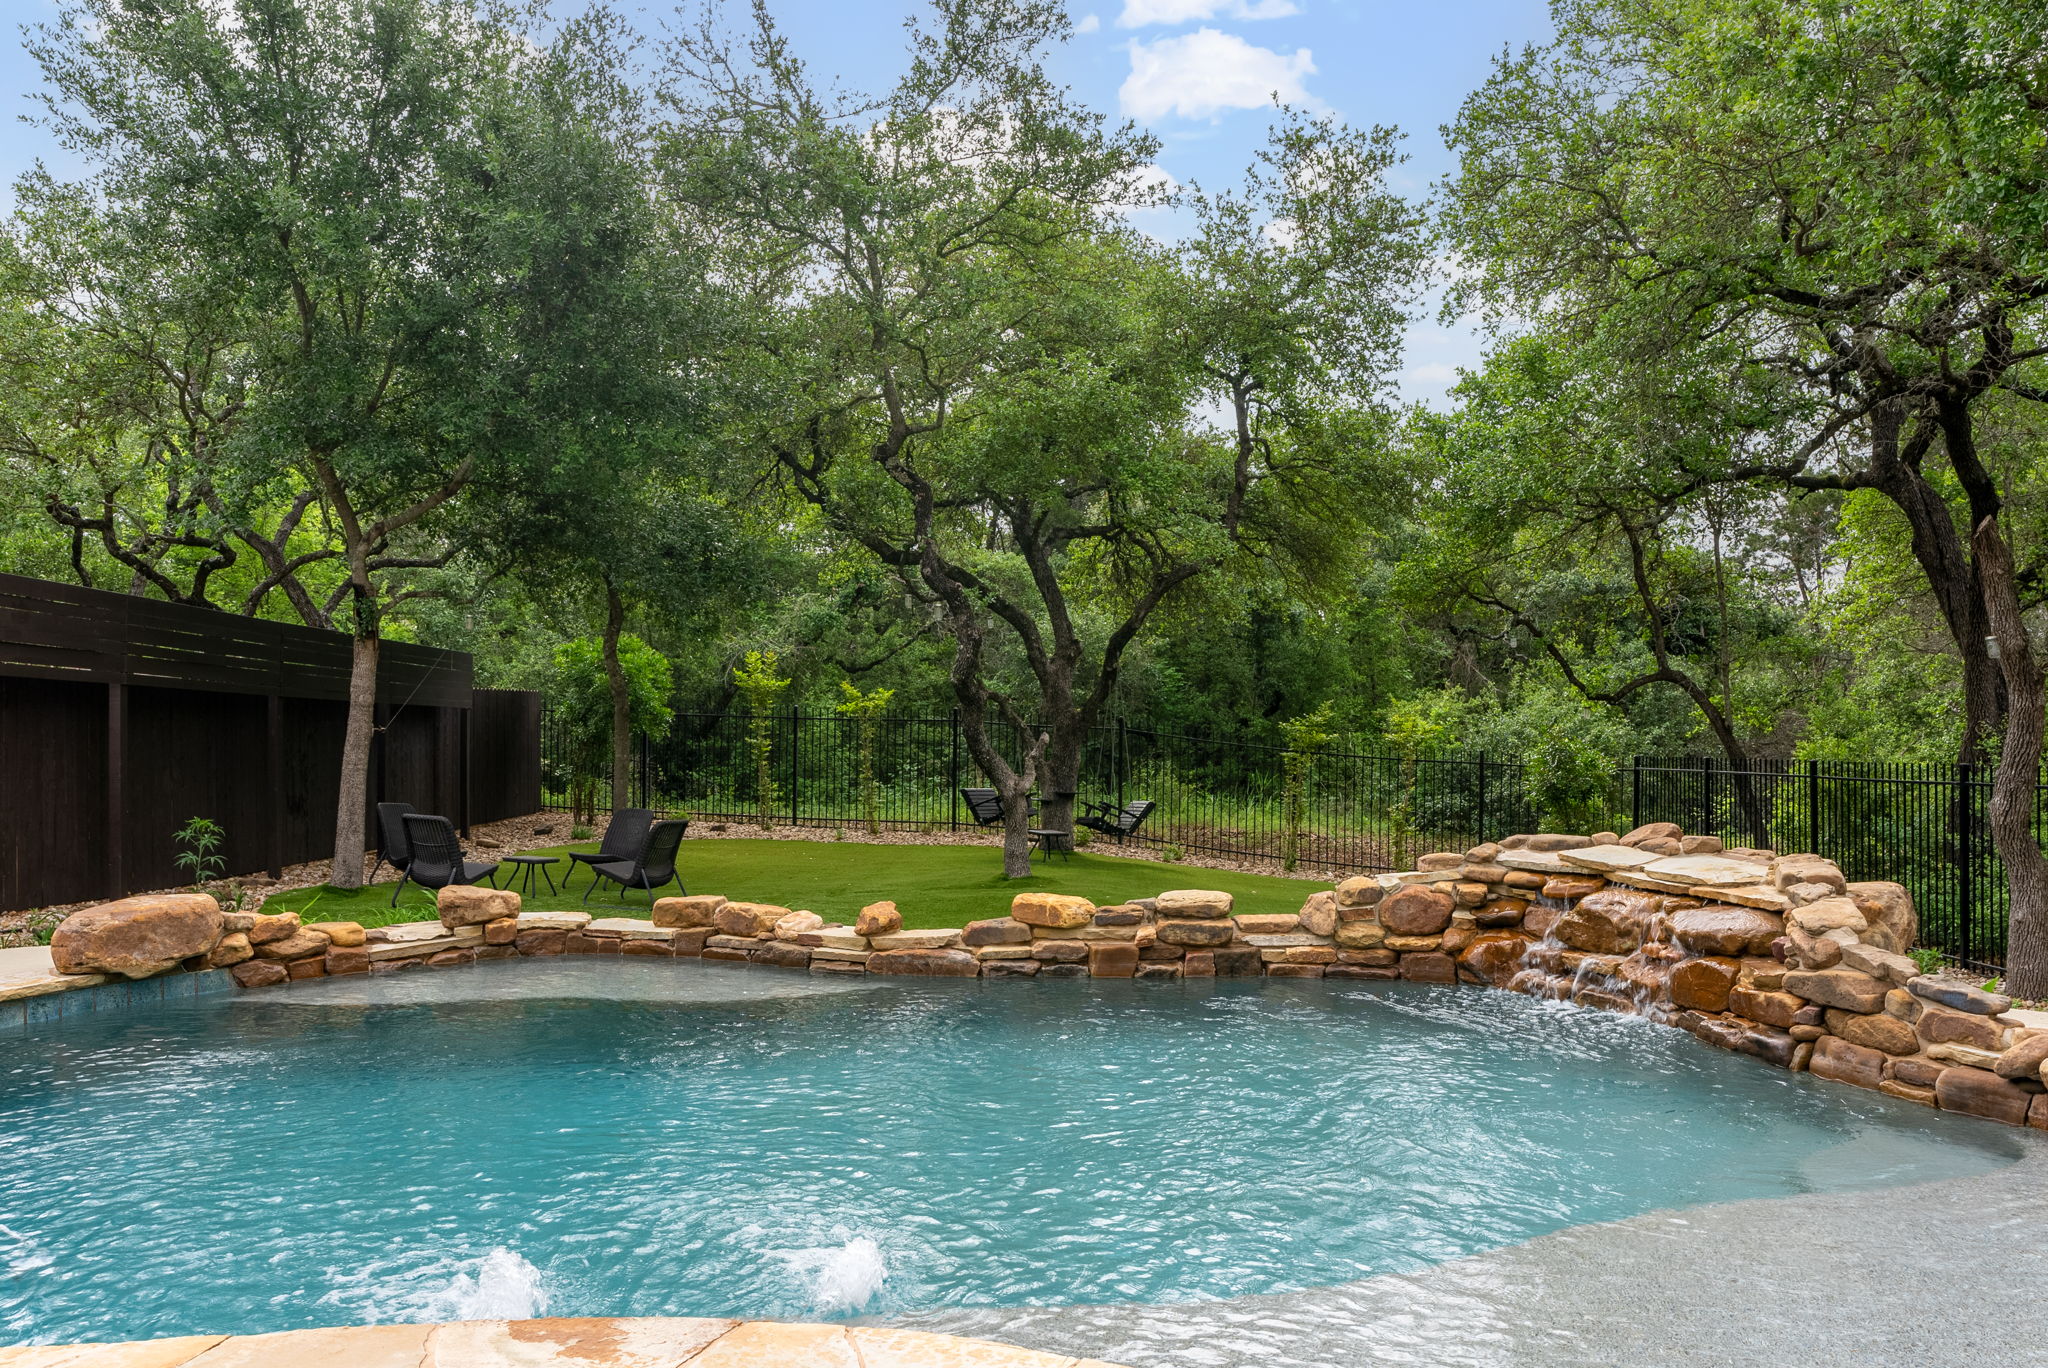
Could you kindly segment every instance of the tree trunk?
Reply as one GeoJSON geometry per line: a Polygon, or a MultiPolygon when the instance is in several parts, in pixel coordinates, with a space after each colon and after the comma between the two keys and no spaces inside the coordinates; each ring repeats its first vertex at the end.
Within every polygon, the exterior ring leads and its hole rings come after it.
{"type": "Polygon", "coordinates": [[[998,781],[1004,816],[1004,875],[1012,879],[1029,877],[1031,873],[1032,841],[1030,835],[1029,795],[1030,785],[1020,775],[1005,783],[998,781]]]}
{"type": "Polygon", "coordinates": [[[373,736],[380,641],[372,621],[369,634],[353,637],[352,664],[337,805],[334,851],[330,867],[329,883],[336,888],[355,889],[364,886],[368,774],[373,736]]]}
{"type": "Polygon", "coordinates": [[[615,588],[607,583],[607,618],[603,636],[603,658],[612,705],[611,748],[611,810],[614,815],[630,804],[631,741],[630,694],[618,651],[624,616],[624,605],[615,588]]]}
{"type": "Polygon", "coordinates": [[[1044,778],[1039,825],[1043,828],[1068,832],[1070,845],[1075,828],[1074,815],[1082,757],[1084,733],[1074,723],[1053,728],[1041,767],[1044,778]]]}
{"type": "Polygon", "coordinates": [[[1973,539],[1986,613],[1996,638],[2008,702],[2006,724],[1990,805],[1992,841],[2005,865],[2011,896],[2005,983],[2008,994],[2030,1000],[2048,997],[2048,861],[2034,835],[2034,817],[2043,748],[2044,716],[2043,682],[2022,615],[2011,556],[1994,517],[1978,523],[1973,539]]]}

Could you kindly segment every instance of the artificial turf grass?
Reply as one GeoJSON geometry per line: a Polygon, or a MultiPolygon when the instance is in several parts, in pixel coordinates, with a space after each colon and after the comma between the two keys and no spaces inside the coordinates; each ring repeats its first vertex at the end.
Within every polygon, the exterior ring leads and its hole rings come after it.
{"type": "MultiPolygon", "coordinates": [[[[990,846],[934,845],[874,845],[861,843],[717,839],[684,843],[680,859],[681,875],[691,892],[813,910],[831,921],[851,923],[861,906],[884,899],[896,902],[907,928],[957,927],[973,920],[1004,916],[1017,892],[1036,891],[1076,894],[1107,905],[1189,886],[1233,893],[1240,913],[1292,913],[1318,885],[1316,881],[1242,873],[1077,852],[1070,859],[1034,860],[1030,878],[1004,879],[1001,850],[990,846]]],[[[390,882],[358,890],[312,888],[274,895],[264,903],[267,911],[299,910],[307,921],[348,920],[371,926],[428,919],[435,915],[432,892],[410,886],[392,909],[390,882]]],[[[578,867],[572,891],[550,895],[537,874],[534,895],[522,895],[526,910],[588,910],[597,915],[646,917],[647,899],[638,891],[622,900],[617,885],[606,884],[583,901],[589,873],[578,867]]],[[[596,850],[595,842],[524,853],[561,856],[568,850],[596,850]]],[[[559,889],[568,861],[551,867],[559,889]]],[[[500,868],[501,885],[515,867],[500,868]]],[[[655,896],[674,895],[673,884],[655,896]]]]}

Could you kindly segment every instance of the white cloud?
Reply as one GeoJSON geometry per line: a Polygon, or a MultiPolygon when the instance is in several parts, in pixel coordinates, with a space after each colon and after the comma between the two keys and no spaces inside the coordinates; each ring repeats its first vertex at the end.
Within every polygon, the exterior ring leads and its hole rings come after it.
{"type": "Polygon", "coordinates": [[[1098,15],[1090,13],[1079,20],[1075,26],[1075,33],[1080,34],[1086,34],[1096,32],[1102,26],[1098,15]]]}
{"type": "Polygon", "coordinates": [[[1256,20],[1286,17],[1300,12],[1293,0],[1125,0],[1124,8],[1117,21],[1118,27],[1133,28],[1154,24],[1172,25],[1221,17],[1243,20],[1256,20]]]}
{"type": "Polygon", "coordinates": [[[1427,363],[1413,367],[1407,371],[1404,378],[1415,384],[1425,386],[1448,386],[1458,380],[1458,368],[1447,363],[1427,363]]]}
{"type": "Polygon", "coordinates": [[[1156,194],[1172,195],[1180,190],[1180,184],[1174,176],[1156,163],[1149,163],[1136,168],[1127,178],[1130,196],[1133,201],[1156,194]]]}
{"type": "Polygon", "coordinates": [[[1321,107],[1303,86],[1303,78],[1316,72],[1309,48],[1300,48],[1290,55],[1252,45],[1239,37],[1206,27],[1187,35],[1129,44],[1131,71],[1118,92],[1122,113],[1147,122],[1172,113],[1187,118],[1214,120],[1223,110],[1264,107],[1275,98],[1294,105],[1321,107]]]}

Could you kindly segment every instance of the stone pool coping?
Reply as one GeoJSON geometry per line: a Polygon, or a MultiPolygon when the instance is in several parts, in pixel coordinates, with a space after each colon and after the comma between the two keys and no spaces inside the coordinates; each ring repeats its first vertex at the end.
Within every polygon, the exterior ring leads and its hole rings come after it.
{"type": "Polygon", "coordinates": [[[0,1348],[0,1368],[550,1368],[869,1368],[1119,1368],[1107,1362],[928,1332],[878,1327],[703,1318],[560,1318],[340,1327],[248,1336],[205,1335],[124,1343],[0,1348]]]}

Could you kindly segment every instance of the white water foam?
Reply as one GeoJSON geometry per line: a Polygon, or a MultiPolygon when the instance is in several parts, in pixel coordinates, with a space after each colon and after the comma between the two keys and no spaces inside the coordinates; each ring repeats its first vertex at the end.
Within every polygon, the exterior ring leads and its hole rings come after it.
{"type": "Polygon", "coordinates": [[[397,1268],[387,1264],[336,1278],[337,1287],[321,1298],[322,1304],[347,1306],[368,1322],[390,1322],[528,1319],[544,1315],[551,1298],[542,1271],[515,1250],[497,1246],[481,1257],[441,1258],[397,1268]]]}
{"type": "Polygon", "coordinates": [[[826,1315],[856,1311],[868,1305],[879,1293],[888,1276],[885,1258],[875,1239],[857,1235],[836,1246],[772,1251],[790,1273],[807,1285],[813,1311],[826,1315]]]}
{"type": "Polygon", "coordinates": [[[54,1255],[45,1249],[31,1236],[22,1234],[0,1223],[0,1275],[10,1279],[23,1276],[54,1264],[54,1255]]]}

